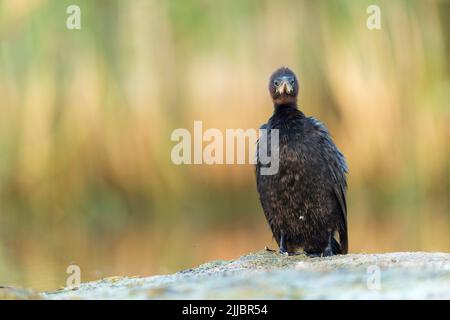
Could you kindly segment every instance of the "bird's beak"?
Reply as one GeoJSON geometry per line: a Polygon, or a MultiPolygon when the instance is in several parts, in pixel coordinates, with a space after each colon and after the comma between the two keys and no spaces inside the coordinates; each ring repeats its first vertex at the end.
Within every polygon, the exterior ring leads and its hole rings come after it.
{"type": "Polygon", "coordinates": [[[286,93],[289,94],[293,91],[293,87],[292,86],[288,81],[282,80],[281,84],[277,87],[276,92],[280,94],[286,93]]]}

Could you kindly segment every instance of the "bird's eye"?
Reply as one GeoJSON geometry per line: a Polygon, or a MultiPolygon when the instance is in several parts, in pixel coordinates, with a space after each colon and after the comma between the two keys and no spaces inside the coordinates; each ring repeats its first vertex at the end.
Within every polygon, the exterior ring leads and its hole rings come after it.
{"type": "Polygon", "coordinates": [[[275,80],[273,81],[275,82],[273,82],[275,86],[279,86],[280,85],[280,81],[277,79],[275,80]]]}
{"type": "Polygon", "coordinates": [[[292,86],[295,84],[295,80],[293,79],[292,80],[291,78],[290,83],[292,86]]]}

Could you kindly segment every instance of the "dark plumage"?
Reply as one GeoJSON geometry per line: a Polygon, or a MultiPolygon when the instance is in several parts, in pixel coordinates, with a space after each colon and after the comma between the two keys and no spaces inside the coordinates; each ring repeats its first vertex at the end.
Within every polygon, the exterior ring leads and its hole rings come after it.
{"type": "Polygon", "coordinates": [[[279,171],[273,175],[261,175],[261,168],[264,167],[258,156],[256,167],[257,188],[264,213],[282,253],[294,254],[300,249],[312,256],[340,254],[346,254],[348,250],[346,192],[347,186],[346,180],[347,166],[343,155],[337,148],[324,124],[311,117],[307,117],[297,108],[298,82],[294,73],[289,68],[279,68],[270,78],[269,89],[274,105],[274,113],[267,123],[261,127],[267,129],[267,145],[258,147],[267,148],[270,156],[270,133],[272,129],[279,129],[279,171]]]}

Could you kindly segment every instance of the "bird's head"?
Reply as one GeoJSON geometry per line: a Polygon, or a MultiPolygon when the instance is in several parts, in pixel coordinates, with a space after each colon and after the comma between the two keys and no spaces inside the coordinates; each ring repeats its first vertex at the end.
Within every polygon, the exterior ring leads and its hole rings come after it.
{"type": "Polygon", "coordinates": [[[275,106],[282,105],[292,105],[296,106],[297,101],[297,97],[299,88],[297,78],[294,73],[290,69],[286,67],[282,67],[277,70],[271,75],[269,85],[269,91],[275,106]]]}

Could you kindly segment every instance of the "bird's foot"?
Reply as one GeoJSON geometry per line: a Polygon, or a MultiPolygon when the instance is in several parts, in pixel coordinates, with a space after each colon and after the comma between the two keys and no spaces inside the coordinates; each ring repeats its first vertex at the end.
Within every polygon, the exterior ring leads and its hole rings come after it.
{"type": "Polygon", "coordinates": [[[292,256],[306,254],[303,252],[289,252],[283,249],[279,249],[278,251],[270,248],[266,246],[264,249],[265,251],[270,252],[277,252],[282,255],[292,256]]]}
{"type": "Polygon", "coordinates": [[[306,254],[303,252],[289,252],[285,250],[281,249],[279,251],[280,254],[288,256],[293,256],[306,254]]]}
{"type": "Polygon", "coordinates": [[[315,252],[305,251],[306,256],[310,258],[313,258],[322,257],[322,252],[315,252]]]}
{"type": "Polygon", "coordinates": [[[305,253],[303,252],[288,252],[289,257],[290,256],[305,255],[305,253]]]}

